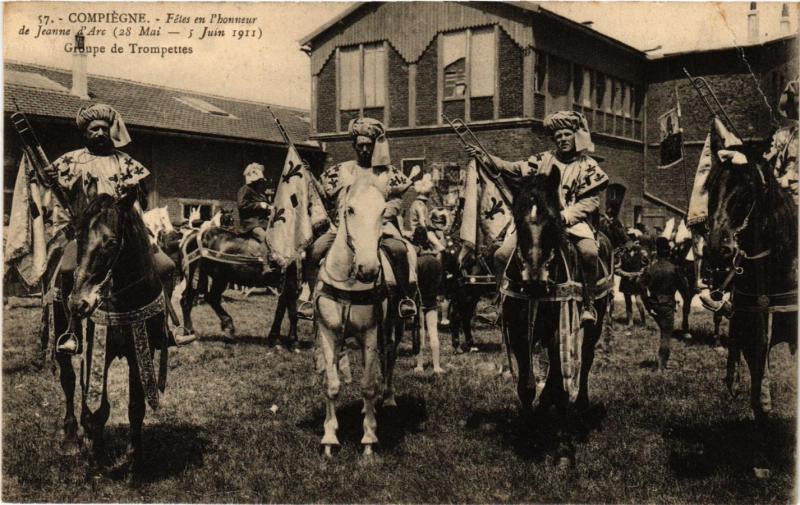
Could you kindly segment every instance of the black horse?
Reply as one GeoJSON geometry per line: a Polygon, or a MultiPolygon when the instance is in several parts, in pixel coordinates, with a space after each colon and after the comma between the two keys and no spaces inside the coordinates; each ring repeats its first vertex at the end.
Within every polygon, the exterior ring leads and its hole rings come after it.
{"type": "Polygon", "coordinates": [[[298,268],[293,262],[284,269],[273,263],[267,269],[259,258],[266,254],[264,248],[255,240],[241,236],[227,227],[213,227],[207,230],[189,235],[183,242],[179,264],[185,275],[186,286],[181,298],[184,326],[189,333],[194,332],[191,314],[197,293],[204,293],[204,299],[219,317],[222,331],[228,341],[235,337],[235,325],[233,319],[222,307],[222,294],[232,284],[254,287],[275,287],[279,292],[276,309],[268,336],[268,343],[273,345],[279,341],[291,349],[297,344],[297,324],[298,268]],[[281,336],[281,325],[284,314],[288,311],[290,326],[287,336],[281,336]],[[203,249],[213,254],[209,255],[200,255],[200,241],[203,249]]]}
{"type": "Polygon", "coordinates": [[[555,405],[558,413],[558,464],[565,468],[575,463],[571,429],[576,411],[582,411],[589,407],[588,377],[595,355],[595,347],[601,335],[608,304],[609,279],[613,276],[612,252],[610,240],[602,233],[598,233],[600,272],[606,272],[598,286],[595,300],[582,301],[580,268],[577,250],[567,237],[567,231],[561,219],[558,194],[560,190],[560,172],[554,168],[549,175],[539,174],[524,182],[514,196],[513,216],[517,232],[517,249],[506,270],[501,289],[503,294],[502,311],[503,332],[507,347],[513,352],[517,366],[517,391],[523,412],[530,412],[537,393],[537,385],[530,380],[537,377],[543,384],[539,406],[555,405]],[[580,328],[579,317],[582,303],[593,303],[597,316],[596,322],[580,328]],[[546,372],[543,363],[547,363],[546,372]]]}
{"type": "Polygon", "coordinates": [[[704,255],[704,269],[714,298],[720,298],[723,291],[729,288],[732,292],[733,315],[730,322],[728,376],[729,385],[739,360],[739,353],[743,354],[750,371],[750,401],[759,433],[764,436],[767,432],[767,422],[772,403],[769,382],[768,357],[771,347],[786,341],[794,353],[797,343],[797,242],[798,238],[797,207],[788,191],[781,188],[770,167],[761,156],[762,146],[725,145],[724,138],[730,138],[721,122],[716,120],[711,136],[711,152],[712,166],[704,187],[708,192],[708,240],[704,255]]]}
{"type": "Polygon", "coordinates": [[[496,295],[495,273],[491,271],[486,261],[480,261],[481,253],[477,253],[466,247],[460,241],[451,240],[442,255],[442,265],[444,274],[443,287],[444,296],[450,301],[449,309],[446,315],[450,322],[449,327],[453,348],[458,352],[467,352],[476,347],[472,333],[472,321],[475,315],[478,302],[483,297],[492,297],[496,295]],[[463,331],[465,341],[460,344],[460,335],[463,331]]]}

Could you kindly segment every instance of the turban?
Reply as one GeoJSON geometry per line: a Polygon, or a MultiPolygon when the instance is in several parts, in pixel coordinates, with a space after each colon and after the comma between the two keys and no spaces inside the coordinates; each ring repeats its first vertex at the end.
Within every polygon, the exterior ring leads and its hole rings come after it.
{"type": "Polygon", "coordinates": [[[98,103],[87,107],[81,107],[76,116],[76,122],[79,129],[83,132],[93,120],[103,120],[109,123],[110,127],[110,136],[113,142],[114,147],[119,148],[123,147],[132,141],[120,114],[115,109],[110,106],[105,104],[98,103]]]}
{"type": "Polygon", "coordinates": [[[253,182],[264,178],[264,166],[260,164],[256,163],[250,163],[245,169],[243,173],[247,185],[253,182]]]}
{"type": "Polygon", "coordinates": [[[789,82],[781,95],[779,103],[779,108],[780,112],[783,116],[794,120],[798,120],[798,93],[800,93],[800,79],[796,79],[789,82]]]}
{"type": "Polygon", "coordinates": [[[391,163],[390,158],[388,144],[385,134],[385,127],[380,121],[370,118],[357,118],[350,121],[348,129],[350,135],[355,138],[362,137],[368,138],[375,144],[372,156],[372,166],[387,166],[391,163]]]}
{"type": "Polygon", "coordinates": [[[572,130],[575,134],[575,143],[576,151],[580,152],[583,151],[594,152],[594,145],[592,142],[587,121],[584,115],[578,112],[572,111],[560,111],[550,115],[545,118],[543,123],[548,133],[552,135],[558,130],[567,129],[572,130]]]}

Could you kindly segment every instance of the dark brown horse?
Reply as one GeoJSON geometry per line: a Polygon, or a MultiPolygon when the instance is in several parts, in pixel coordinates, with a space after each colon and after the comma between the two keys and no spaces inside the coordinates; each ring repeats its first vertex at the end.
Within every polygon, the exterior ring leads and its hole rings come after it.
{"type": "Polygon", "coordinates": [[[717,121],[712,131],[711,155],[712,165],[705,187],[708,192],[708,242],[704,253],[705,267],[713,297],[719,298],[724,290],[731,289],[733,310],[729,332],[729,383],[741,352],[749,368],[751,383],[750,402],[760,434],[764,434],[771,403],[768,368],[768,356],[771,348],[781,342],[788,342],[793,353],[797,344],[797,207],[788,191],[781,188],[757,146],[724,146],[724,127],[717,121]]]}
{"type": "Polygon", "coordinates": [[[191,313],[197,293],[203,292],[206,301],[218,316],[226,339],[231,340],[235,335],[235,327],[233,319],[222,306],[222,293],[232,284],[255,287],[273,287],[279,290],[276,310],[268,336],[268,343],[273,344],[280,338],[283,344],[290,348],[295,347],[297,340],[297,303],[298,289],[297,268],[294,263],[283,269],[274,264],[266,273],[262,262],[255,258],[266,256],[266,252],[258,242],[244,237],[225,227],[216,227],[189,236],[181,253],[180,265],[186,276],[186,287],[181,298],[184,326],[188,332],[194,333],[191,313]],[[288,336],[282,338],[280,332],[283,315],[288,311],[290,326],[288,336]],[[218,253],[215,257],[197,256],[199,252],[198,236],[204,249],[218,253]]]}
{"type": "MultiPolygon", "coordinates": [[[[129,370],[129,407],[130,437],[128,454],[130,469],[136,472],[142,463],[142,426],[147,402],[155,409],[158,405],[158,389],[164,391],[168,332],[162,285],[156,273],[147,231],[139,213],[133,206],[136,196],[134,191],[118,201],[110,195],[95,196],[90,185],[88,205],[76,221],[77,261],[74,286],[69,297],[69,310],[84,321],[87,328],[81,418],[85,439],[96,463],[105,464],[104,427],[110,413],[106,385],[109,366],[115,357],[126,358],[129,370]],[[161,361],[159,379],[155,380],[154,349],[160,349],[161,361]]],[[[65,387],[69,417],[72,392],[65,387]]],[[[62,366],[62,386],[68,373],[63,361],[62,366]]],[[[74,372],[71,379],[70,389],[74,390],[74,372]]]]}
{"type": "MultiPolygon", "coordinates": [[[[560,173],[554,168],[549,175],[538,174],[526,182],[515,194],[513,214],[517,233],[517,249],[508,266],[501,287],[503,332],[507,347],[513,352],[517,366],[517,391],[523,412],[530,412],[537,393],[537,381],[542,388],[539,404],[540,408],[555,404],[558,415],[558,466],[568,467],[574,463],[574,449],[570,427],[573,416],[572,409],[583,410],[589,406],[588,377],[594,358],[595,347],[601,335],[608,304],[608,286],[598,287],[594,304],[597,315],[597,322],[580,329],[581,279],[577,251],[570,242],[560,216],[560,173]]],[[[604,266],[598,270],[605,273],[605,285],[613,273],[611,265],[611,243],[605,235],[598,234],[600,249],[599,257],[604,266]]]]}

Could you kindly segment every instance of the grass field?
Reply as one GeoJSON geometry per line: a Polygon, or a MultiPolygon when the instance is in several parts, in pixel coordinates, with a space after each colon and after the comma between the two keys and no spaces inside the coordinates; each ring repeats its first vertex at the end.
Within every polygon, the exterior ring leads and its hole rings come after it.
{"type": "MultiPolygon", "coordinates": [[[[396,371],[399,408],[379,410],[377,456],[367,462],[360,457],[361,420],[359,387],[355,383],[345,387],[339,405],[341,451],[328,461],[319,452],[323,416],[322,389],[313,373],[310,322],[299,323],[303,348],[296,354],[267,347],[266,334],[275,299],[259,296],[227,303],[240,335],[234,344],[223,343],[217,320],[206,305],[195,309],[200,341],[172,352],[167,390],[159,412],[148,411],[144,430],[147,470],[138,486],[128,485],[119,473],[87,478],[87,466],[79,456],[64,455],[57,450],[64,402],[58,382],[48,368],[36,371],[38,307],[16,298],[3,313],[3,501],[24,502],[562,502],[757,503],[794,501],[796,364],[785,345],[772,354],[774,421],[768,443],[772,473],[769,479],[757,480],[752,473],[753,428],[746,398],[747,377],[743,370],[744,395],[732,400],[723,384],[725,358],[706,344],[675,342],[671,370],[659,374],[652,366],[658,342],[654,322],[627,335],[619,326],[610,347],[600,351],[590,380],[592,401],[599,404],[583,422],[585,430],[577,446],[577,467],[574,474],[558,473],[549,457],[552,426],[547,419],[526,423],[517,416],[515,386],[497,370],[506,362],[497,330],[479,327],[480,353],[453,355],[447,332],[442,335],[443,361],[451,372],[443,377],[413,375],[413,358],[406,351],[396,371]]],[[[124,361],[113,365],[110,383],[112,411],[106,434],[112,454],[122,461],[127,439],[127,373],[124,361]]],[[[697,311],[691,323],[700,341],[710,333],[710,317],[697,311]]]]}

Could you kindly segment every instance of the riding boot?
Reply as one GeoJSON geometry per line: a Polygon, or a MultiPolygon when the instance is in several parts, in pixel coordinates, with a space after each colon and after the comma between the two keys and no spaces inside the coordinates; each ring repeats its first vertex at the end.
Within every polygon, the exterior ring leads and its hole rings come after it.
{"type": "Polygon", "coordinates": [[[583,293],[584,299],[583,308],[581,316],[581,324],[594,324],[597,320],[597,315],[594,306],[597,278],[597,268],[595,259],[593,266],[583,265],[583,293]]]}

